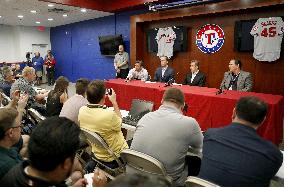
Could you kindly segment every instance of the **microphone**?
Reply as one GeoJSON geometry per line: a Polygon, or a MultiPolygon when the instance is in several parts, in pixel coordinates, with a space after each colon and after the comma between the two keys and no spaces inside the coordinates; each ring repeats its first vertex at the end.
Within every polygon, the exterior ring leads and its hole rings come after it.
{"type": "Polygon", "coordinates": [[[172,85],[173,81],[174,83],[174,78],[172,78],[170,79],[166,82],[164,87],[168,87],[168,86],[172,85]]]}

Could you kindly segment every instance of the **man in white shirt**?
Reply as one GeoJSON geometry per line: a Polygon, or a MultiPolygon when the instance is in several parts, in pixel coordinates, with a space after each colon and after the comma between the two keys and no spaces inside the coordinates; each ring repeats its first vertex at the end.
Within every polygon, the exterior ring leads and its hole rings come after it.
{"type": "Polygon", "coordinates": [[[87,99],[86,98],[86,93],[87,87],[90,81],[87,79],[81,78],[76,81],[76,86],[75,84],[76,90],[76,94],[68,99],[64,104],[62,108],[59,116],[61,117],[65,117],[73,121],[77,124],[79,125],[78,120],[79,109],[83,106],[87,105],[88,103],[87,99]]]}
{"type": "Polygon", "coordinates": [[[141,61],[136,61],[135,66],[134,68],[130,70],[128,76],[127,75],[127,80],[131,80],[135,79],[137,80],[146,81],[148,78],[148,73],[146,69],[144,69],[143,64],[143,62],[141,61]]]}

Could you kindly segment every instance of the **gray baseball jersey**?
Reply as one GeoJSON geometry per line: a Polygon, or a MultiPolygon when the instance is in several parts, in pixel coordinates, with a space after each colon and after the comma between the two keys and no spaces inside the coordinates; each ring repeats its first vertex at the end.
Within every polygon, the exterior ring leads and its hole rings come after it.
{"type": "Polygon", "coordinates": [[[162,57],[160,56],[165,56],[169,58],[171,58],[173,55],[173,48],[174,42],[176,38],[176,35],[172,27],[168,27],[164,28],[159,28],[156,38],[156,39],[158,46],[158,51],[157,56],[162,57]]]}
{"type": "Polygon", "coordinates": [[[284,25],[283,21],[281,17],[272,17],[268,18],[259,18],[253,27],[250,33],[250,34],[254,36],[254,50],[253,57],[258,60],[261,61],[266,61],[270,62],[279,59],[280,55],[281,48],[281,44],[284,31],[284,25]]]}

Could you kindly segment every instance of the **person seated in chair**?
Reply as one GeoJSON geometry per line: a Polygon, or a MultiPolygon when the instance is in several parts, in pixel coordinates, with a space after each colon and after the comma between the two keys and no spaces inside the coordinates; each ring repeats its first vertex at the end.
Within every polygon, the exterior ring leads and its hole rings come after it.
{"type": "Polygon", "coordinates": [[[16,96],[9,104],[9,105],[3,108],[0,108],[0,165],[0,179],[11,169],[16,165],[22,161],[22,156],[26,156],[21,149],[25,149],[24,145],[27,144],[29,137],[25,135],[21,136],[21,121],[24,109],[27,103],[28,96],[24,96],[16,100],[16,96]],[[17,109],[14,107],[17,106],[17,109]],[[23,155],[19,154],[22,153],[23,155]]]}
{"type": "MultiPolygon", "coordinates": [[[[116,100],[116,95],[113,89],[111,95],[108,94],[107,96],[114,108],[114,111],[106,109],[104,105],[106,97],[106,89],[104,82],[99,80],[95,80],[88,85],[87,92],[87,99],[89,103],[87,106],[83,106],[79,111],[78,122],[79,120],[80,127],[96,133],[101,136],[113,152],[119,157],[122,150],[129,148],[121,130],[122,118],[119,107],[116,100]]],[[[115,163],[115,158],[110,155],[106,149],[99,147],[92,143],[92,152],[95,154],[96,158],[104,162],[115,163]]]]}
{"type": "Polygon", "coordinates": [[[27,66],[23,69],[22,73],[23,77],[20,78],[15,81],[12,85],[10,92],[12,93],[17,90],[18,90],[22,93],[28,94],[29,97],[28,104],[31,108],[33,108],[37,110],[42,114],[44,115],[45,113],[45,106],[39,103],[42,103],[47,95],[48,95],[48,92],[37,93],[33,87],[33,81],[34,81],[36,77],[35,73],[35,69],[31,67],[27,66]]]}
{"type": "Polygon", "coordinates": [[[185,104],[185,100],[183,92],[176,88],[170,88],[165,91],[161,102],[162,104],[158,110],[148,113],[141,118],[137,125],[131,145],[131,149],[144,153],[157,159],[163,164],[169,176],[171,176],[174,182],[178,186],[183,186],[188,175],[188,167],[186,163],[186,157],[189,147],[195,148],[199,152],[202,147],[203,136],[198,123],[195,119],[187,116],[184,116],[182,112],[185,104]]]}
{"type": "Polygon", "coordinates": [[[216,128],[208,129],[205,134],[203,150],[202,151],[203,155],[202,159],[200,172],[198,177],[208,180],[221,186],[228,187],[236,186],[245,187],[250,187],[254,186],[261,187],[267,187],[270,185],[270,181],[276,174],[283,162],[283,155],[277,146],[259,136],[257,130],[265,120],[268,109],[267,104],[256,97],[250,96],[240,98],[233,111],[231,124],[222,128],[216,128]]]}
{"type": "Polygon", "coordinates": [[[7,69],[3,72],[3,76],[4,80],[1,84],[0,82],[0,89],[2,89],[5,95],[9,97],[10,95],[10,90],[12,85],[15,80],[14,78],[15,78],[11,69],[9,69],[11,68],[7,69]]]}
{"type": "Polygon", "coordinates": [[[46,106],[46,116],[50,117],[51,116],[59,116],[60,113],[64,103],[67,101],[68,97],[67,91],[69,83],[68,79],[63,76],[59,76],[55,83],[54,90],[51,90],[48,95],[46,106]]]}
{"type": "Polygon", "coordinates": [[[10,187],[42,186],[67,187],[67,183],[71,186],[86,186],[86,180],[82,178],[82,174],[76,174],[79,172],[74,172],[76,158],[75,156],[80,144],[79,136],[80,132],[80,128],[73,122],[67,118],[54,116],[42,121],[35,129],[30,138],[28,149],[29,160],[24,161],[13,168],[4,176],[0,182],[1,186],[10,187]]]}
{"type": "Polygon", "coordinates": [[[242,64],[240,60],[232,59],[229,63],[229,71],[224,73],[224,77],[222,82],[220,86],[221,91],[226,90],[234,90],[243,91],[247,92],[252,91],[253,83],[252,77],[251,73],[244,71],[241,70],[242,66],[242,64]]]}
{"type": "Polygon", "coordinates": [[[168,58],[165,56],[161,56],[160,59],[161,67],[157,68],[157,69],[154,76],[154,81],[159,82],[163,82],[165,83],[171,80],[174,80],[174,70],[170,67],[168,65],[168,58]]]}
{"type": "Polygon", "coordinates": [[[146,81],[148,78],[148,73],[146,69],[144,68],[143,63],[142,61],[136,61],[135,66],[134,68],[130,70],[128,75],[126,79],[129,80],[133,80],[133,79],[137,80],[146,81]]]}
{"type": "Polygon", "coordinates": [[[185,85],[195,86],[199,86],[201,87],[205,86],[205,80],[206,80],[205,76],[201,71],[200,73],[199,66],[199,61],[195,60],[192,60],[190,64],[190,68],[191,72],[188,74],[187,74],[185,79],[184,82],[185,85]]]}
{"type": "Polygon", "coordinates": [[[86,98],[86,92],[88,85],[90,82],[89,80],[84,78],[81,78],[76,81],[75,89],[76,87],[76,94],[69,98],[64,104],[62,108],[59,116],[61,117],[65,117],[73,121],[77,124],[79,125],[78,118],[79,111],[81,107],[86,105],[88,104],[88,100],[86,98]]]}

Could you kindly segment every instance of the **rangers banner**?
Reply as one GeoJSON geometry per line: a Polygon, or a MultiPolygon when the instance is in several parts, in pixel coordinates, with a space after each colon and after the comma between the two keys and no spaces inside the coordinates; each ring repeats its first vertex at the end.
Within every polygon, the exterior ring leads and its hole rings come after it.
{"type": "Polygon", "coordinates": [[[217,52],[223,46],[225,38],[224,33],[224,32],[218,25],[212,24],[209,24],[205,25],[198,30],[196,37],[196,44],[199,49],[204,53],[210,54],[213,53],[217,52]]]}

